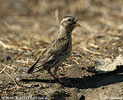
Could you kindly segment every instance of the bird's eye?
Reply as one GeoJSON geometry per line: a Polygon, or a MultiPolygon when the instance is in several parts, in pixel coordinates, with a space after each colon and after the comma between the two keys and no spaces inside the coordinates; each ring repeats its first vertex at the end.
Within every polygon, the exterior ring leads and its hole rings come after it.
{"type": "Polygon", "coordinates": [[[69,22],[71,22],[71,19],[68,19],[69,22]]]}

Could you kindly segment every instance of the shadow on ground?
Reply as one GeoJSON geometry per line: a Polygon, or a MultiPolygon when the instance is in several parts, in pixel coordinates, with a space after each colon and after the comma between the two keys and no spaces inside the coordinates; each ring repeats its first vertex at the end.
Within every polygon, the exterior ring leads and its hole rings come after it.
{"type": "Polygon", "coordinates": [[[97,88],[99,87],[108,85],[118,83],[123,81],[123,75],[118,72],[123,72],[123,68],[121,68],[113,72],[106,74],[97,75],[81,78],[62,78],[60,79],[66,82],[60,82],[56,80],[52,80],[36,79],[23,79],[20,81],[31,82],[36,82],[51,83],[58,83],[64,86],[65,87],[73,88],[84,89],[93,88],[97,88]]]}

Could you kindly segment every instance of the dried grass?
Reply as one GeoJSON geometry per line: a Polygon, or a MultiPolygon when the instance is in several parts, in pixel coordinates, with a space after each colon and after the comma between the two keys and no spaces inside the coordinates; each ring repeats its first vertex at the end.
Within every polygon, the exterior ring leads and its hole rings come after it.
{"type": "MultiPolygon", "coordinates": [[[[76,29],[73,33],[72,35],[73,43],[73,49],[71,58],[65,62],[65,66],[70,66],[68,67],[75,66],[81,64],[85,67],[89,67],[87,66],[92,63],[92,60],[96,58],[115,57],[120,54],[123,54],[123,22],[122,24],[123,18],[123,0],[102,0],[104,1],[98,0],[79,0],[75,2],[74,0],[63,1],[55,0],[51,2],[50,0],[36,0],[32,0],[29,2],[26,0],[21,0],[23,1],[18,1],[12,2],[16,5],[17,4],[21,5],[19,9],[18,6],[13,6],[16,8],[10,7],[11,1],[3,1],[0,5],[0,20],[2,20],[0,24],[0,45],[1,57],[3,56],[10,55],[14,56],[15,63],[9,62],[11,63],[18,68],[29,64],[31,62],[33,63],[36,58],[41,51],[51,42],[54,37],[54,34],[57,33],[58,25],[59,27],[60,20],[64,15],[66,13],[72,13],[72,14],[77,16],[77,17],[82,20],[80,21],[81,27],[76,29]],[[29,61],[29,58],[32,58],[32,61],[29,61]],[[27,59],[27,61],[24,60],[27,59]]],[[[14,82],[17,85],[15,81],[6,71],[7,68],[12,68],[4,64],[3,70],[2,68],[0,72],[0,73],[5,72],[14,82]]]]}
{"type": "Polygon", "coordinates": [[[16,81],[15,80],[6,70],[8,68],[14,70],[16,70],[12,67],[4,64],[0,64],[0,65],[4,67],[5,68],[1,69],[0,74],[4,73],[11,78],[16,86],[17,89],[20,87],[18,86],[16,81]]]}

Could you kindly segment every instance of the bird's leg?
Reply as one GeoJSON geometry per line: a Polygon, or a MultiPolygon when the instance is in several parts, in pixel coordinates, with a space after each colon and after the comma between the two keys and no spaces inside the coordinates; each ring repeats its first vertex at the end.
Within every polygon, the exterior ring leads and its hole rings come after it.
{"type": "Polygon", "coordinates": [[[54,74],[57,79],[61,82],[63,82],[57,75],[57,71],[59,67],[60,66],[56,66],[54,70],[54,74]]]}
{"type": "Polygon", "coordinates": [[[48,69],[48,73],[55,78],[57,78],[55,76],[51,71],[51,69],[48,69]]]}
{"type": "Polygon", "coordinates": [[[54,71],[54,75],[59,79],[59,76],[58,78],[57,73],[58,67],[55,67],[54,71]]]}
{"type": "Polygon", "coordinates": [[[51,69],[49,67],[48,72],[48,73],[56,79],[59,79],[57,80],[61,81],[59,77],[51,72],[51,69]]]}
{"type": "Polygon", "coordinates": [[[58,80],[63,83],[70,82],[68,81],[64,81],[60,79],[57,75],[57,71],[59,67],[60,66],[56,66],[54,70],[54,74],[56,78],[57,77],[58,80]]]}

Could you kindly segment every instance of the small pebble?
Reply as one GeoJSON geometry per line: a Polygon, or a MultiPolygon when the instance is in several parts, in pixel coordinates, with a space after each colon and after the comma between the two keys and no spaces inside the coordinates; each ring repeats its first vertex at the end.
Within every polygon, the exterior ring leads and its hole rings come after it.
{"type": "Polygon", "coordinates": [[[10,56],[6,56],[6,60],[8,61],[12,59],[11,58],[10,56]]]}

